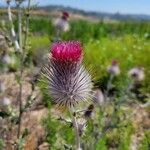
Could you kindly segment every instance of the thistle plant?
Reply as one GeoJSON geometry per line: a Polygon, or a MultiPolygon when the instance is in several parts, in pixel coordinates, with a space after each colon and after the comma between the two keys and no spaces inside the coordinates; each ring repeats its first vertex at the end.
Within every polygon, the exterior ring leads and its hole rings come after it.
{"type": "Polygon", "coordinates": [[[49,59],[49,63],[44,67],[43,71],[44,77],[45,75],[48,80],[49,88],[49,92],[51,96],[53,101],[57,106],[61,106],[69,109],[72,116],[72,120],[73,126],[75,130],[76,136],[76,149],[81,149],[80,138],[79,124],[78,124],[76,116],[76,105],[80,103],[81,102],[85,102],[90,98],[91,94],[92,86],[91,77],[82,64],[83,55],[83,51],[82,47],[80,43],[75,41],[70,41],[68,42],[58,42],[53,44],[51,48],[51,55],[49,59]]]}
{"type": "MultiPolygon", "coordinates": [[[[111,125],[112,123],[112,127],[118,128],[118,123],[121,124],[120,121],[120,119],[121,117],[126,118],[118,114],[122,111],[121,109],[122,105],[126,104],[127,105],[131,105],[129,104],[135,102],[134,100],[139,99],[143,102],[146,100],[143,100],[147,97],[143,95],[139,89],[142,87],[141,81],[143,81],[145,76],[144,72],[144,68],[140,67],[135,67],[130,70],[129,69],[128,75],[124,80],[124,85],[121,91],[120,90],[118,94],[119,96],[118,98],[117,96],[113,98],[114,102],[113,111],[111,115],[111,119],[109,124],[111,125]],[[133,96],[133,93],[135,93],[135,96],[133,96]]],[[[125,117],[130,118],[130,114],[129,113],[124,115],[127,116],[125,117]]],[[[118,74],[119,73],[115,74],[118,75],[118,74]]],[[[117,70],[120,68],[116,69],[117,70]]],[[[119,72],[121,71],[116,71],[119,72]]],[[[109,127],[108,129],[110,129],[109,127]]]]}
{"type": "MultiPolygon", "coordinates": [[[[22,120],[23,114],[31,105],[31,98],[27,99],[26,98],[26,103],[24,106],[23,103],[23,95],[22,97],[23,85],[24,77],[23,77],[25,66],[25,60],[27,52],[28,36],[28,35],[29,15],[30,11],[31,0],[28,0],[27,3],[27,7],[25,17],[25,30],[24,35],[22,31],[23,27],[22,20],[23,22],[23,16],[22,18],[23,12],[22,5],[25,0],[14,0],[15,3],[16,1],[16,7],[18,19],[18,32],[16,32],[14,27],[12,15],[11,8],[11,2],[13,2],[13,0],[6,0],[7,4],[8,20],[9,20],[10,28],[12,39],[13,42],[17,53],[16,54],[16,55],[19,59],[20,63],[18,69],[17,68],[18,73],[15,74],[17,74],[16,77],[19,87],[17,98],[17,101],[19,105],[19,109],[18,107],[19,113],[14,117],[18,119],[17,120],[16,123],[18,127],[17,132],[17,140],[15,141],[21,141],[23,138],[22,131],[21,133],[22,125],[22,120]],[[18,38],[17,36],[18,34],[18,38]]],[[[7,58],[6,56],[4,61],[8,62],[8,56],[7,58]]],[[[17,143],[17,149],[19,149],[19,143],[17,143]]],[[[33,93],[33,89],[30,96],[29,94],[29,97],[31,97],[33,93]]]]}
{"type": "Polygon", "coordinates": [[[109,77],[106,89],[105,94],[106,100],[108,100],[109,92],[112,87],[112,82],[115,76],[118,76],[120,74],[120,70],[118,61],[117,60],[113,60],[111,64],[111,65],[108,66],[107,71],[109,73],[109,77]]]}
{"type": "Polygon", "coordinates": [[[141,89],[143,85],[142,86],[142,81],[143,81],[145,77],[144,68],[142,67],[135,67],[131,69],[130,69],[128,73],[129,78],[131,79],[131,83],[129,89],[136,97],[137,99],[138,100],[143,103],[147,102],[146,101],[147,95],[144,95],[141,90],[141,89]]]}
{"type": "Polygon", "coordinates": [[[119,64],[117,60],[113,60],[110,66],[108,66],[107,70],[109,74],[114,75],[112,76],[116,76],[120,74],[119,64]]]}
{"type": "Polygon", "coordinates": [[[133,79],[135,81],[133,82],[138,82],[143,81],[145,76],[144,72],[144,68],[140,67],[135,67],[131,69],[131,71],[130,69],[128,73],[129,77],[133,79]]]}
{"type": "Polygon", "coordinates": [[[54,42],[55,41],[60,41],[61,39],[61,33],[64,32],[70,31],[69,30],[70,26],[69,25],[68,19],[69,17],[69,13],[65,11],[63,13],[62,11],[62,16],[58,18],[53,21],[53,24],[55,28],[55,33],[56,31],[55,36],[54,42]]]}

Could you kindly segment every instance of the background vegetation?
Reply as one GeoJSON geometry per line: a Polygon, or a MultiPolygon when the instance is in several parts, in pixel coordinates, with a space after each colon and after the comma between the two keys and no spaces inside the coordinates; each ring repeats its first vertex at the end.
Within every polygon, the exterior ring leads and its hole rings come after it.
{"type": "MultiPolygon", "coordinates": [[[[84,63],[86,67],[92,75],[94,84],[102,89],[107,83],[106,79],[108,76],[107,67],[113,59],[118,60],[121,70],[121,74],[117,77],[116,82],[116,87],[119,92],[118,100],[122,92],[125,88],[129,79],[128,78],[128,72],[132,67],[139,66],[144,67],[145,75],[145,79],[142,84],[143,85],[141,90],[143,94],[149,94],[150,90],[150,22],[135,22],[137,21],[116,22],[112,23],[112,22],[107,23],[102,20],[98,22],[93,22],[82,20],[73,20],[69,22],[71,27],[69,32],[62,33],[62,40],[76,40],[80,41],[83,45],[84,49],[84,63]]],[[[112,128],[111,131],[106,134],[95,144],[92,139],[95,135],[93,133],[95,124],[92,124],[92,120],[89,120],[89,124],[86,133],[83,137],[83,147],[86,149],[91,149],[91,145],[95,145],[96,150],[118,149],[119,150],[130,150],[132,136],[137,132],[135,128],[134,123],[130,119],[126,119],[120,118],[124,115],[129,114],[133,111],[132,107],[127,110],[122,110],[125,109],[121,107],[116,114],[117,118],[117,128],[112,128]]],[[[28,39],[29,45],[26,60],[25,69],[29,70],[30,69],[41,66],[43,61],[42,58],[46,53],[49,53],[52,42],[55,35],[55,30],[52,24],[52,18],[31,17],[29,27],[30,34],[28,39]]],[[[57,150],[62,149],[62,144],[65,149],[71,149],[71,147],[74,143],[74,133],[70,125],[62,124],[49,111],[48,117],[43,118],[42,123],[46,130],[46,140],[50,145],[51,149],[57,150]]],[[[49,109],[53,109],[50,99],[50,97],[45,89],[47,85],[39,81],[37,84],[41,91],[42,92],[44,105],[49,109]]],[[[106,113],[111,114],[112,106],[109,106],[103,110],[103,108],[97,109],[98,113],[96,116],[97,120],[96,124],[100,125],[99,129],[102,130],[104,126],[104,121],[100,117],[106,113]]],[[[149,130],[144,129],[144,135],[139,145],[139,150],[148,150],[150,146],[149,130]]],[[[10,71],[17,71],[21,61],[17,59],[17,55],[10,51],[10,55],[15,59],[15,62],[9,66],[10,71]]],[[[17,18],[14,22],[16,31],[17,29],[17,18]]],[[[3,146],[3,142],[0,138],[0,148],[2,144],[3,146]]],[[[137,101],[140,105],[143,104],[141,101],[137,101]]],[[[1,65],[2,69],[6,66],[1,65]]],[[[116,120],[112,121],[116,124],[116,120]]],[[[145,111],[149,112],[147,109],[145,111]]],[[[1,24],[0,28],[2,28],[1,24]]]]}

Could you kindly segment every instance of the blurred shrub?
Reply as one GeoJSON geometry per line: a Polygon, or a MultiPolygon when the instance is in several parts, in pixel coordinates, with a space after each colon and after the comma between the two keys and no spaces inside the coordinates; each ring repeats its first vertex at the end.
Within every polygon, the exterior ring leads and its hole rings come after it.
{"type": "Polygon", "coordinates": [[[148,129],[147,132],[146,130],[143,138],[140,144],[139,150],[149,150],[150,148],[150,132],[148,129]]]}
{"type": "MultiPolygon", "coordinates": [[[[100,39],[101,37],[116,36],[122,36],[126,34],[130,34],[135,35],[144,36],[145,33],[150,34],[150,23],[148,22],[126,22],[106,23],[102,21],[98,22],[95,23],[83,20],[80,20],[76,21],[72,21],[70,22],[71,26],[71,30],[68,32],[63,34],[63,39],[69,40],[74,39],[75,39],[79,40],[83,42],[87,42],[91,40],[92,39],[97,40],[95,39],[100,39]]],[[[35,35],[47,34],[48,35],[50,39],[55,35],[55,31],[53,26],[52,23],[52,19],[42,18],[30,18],[30,32],[31,32],[35,35]]],[[[15,21],[15,26],[17,30],[17,21],[15,21]]]]}
{"type": "Polygon", "coordinates": [[[0,150],[3,150],[5,145],[4,141],[1,139],[0,140],[0,150]]]}

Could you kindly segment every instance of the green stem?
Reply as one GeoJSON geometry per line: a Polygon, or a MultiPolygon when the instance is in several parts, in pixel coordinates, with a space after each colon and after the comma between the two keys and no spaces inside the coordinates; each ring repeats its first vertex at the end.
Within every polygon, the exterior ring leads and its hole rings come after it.
{"type": "Polygon", "coordinates": [[[113,77],[114,79],[114,75],[111,74],[108,81],[105,94],[106,98],[106,102],[108,99],[108,95],[111,88],[113,77]]]}
{"type": "Polygon", "coordinates": [[[27,42],[28,40],[28,32],[29,20],[30,10],[31,0],[28,0],[28,2],[27,11],[26,18],[25,23],[26,21],[25,27],[25,31],[24,44],[23,48],[26,49],[27,42]]]}
{"type": "Polygon", "coordinates": [[[77,120],[76,115],[76,113],[72,110],[74,109],[70,109],[70,111],[72,118],[73,126],[75,130],[76,142],[76,150],[81,150],[80,137],[79,133],[77,120]]]}

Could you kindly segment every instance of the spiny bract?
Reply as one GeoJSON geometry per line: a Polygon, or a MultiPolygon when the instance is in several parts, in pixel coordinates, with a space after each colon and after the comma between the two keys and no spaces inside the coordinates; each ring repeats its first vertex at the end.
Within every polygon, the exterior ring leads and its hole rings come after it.
{"type": "Polygon", "coordinates": [[[92,86],[91,77],[82,64],[82,59],[83,53],[82,48],[80,43],[75,41],[71,41],[73,42],[62,42],[54,43],[52,46],[51,52],[51,56],[50,60],[48,64],[43,70],[44,75],[45,75],[49,82],[49,92],[55,104],[56,104],[60,106],[71,107],[80,102],[80,101],[84,101],[89,99],[90,98],[92,86]]]}

